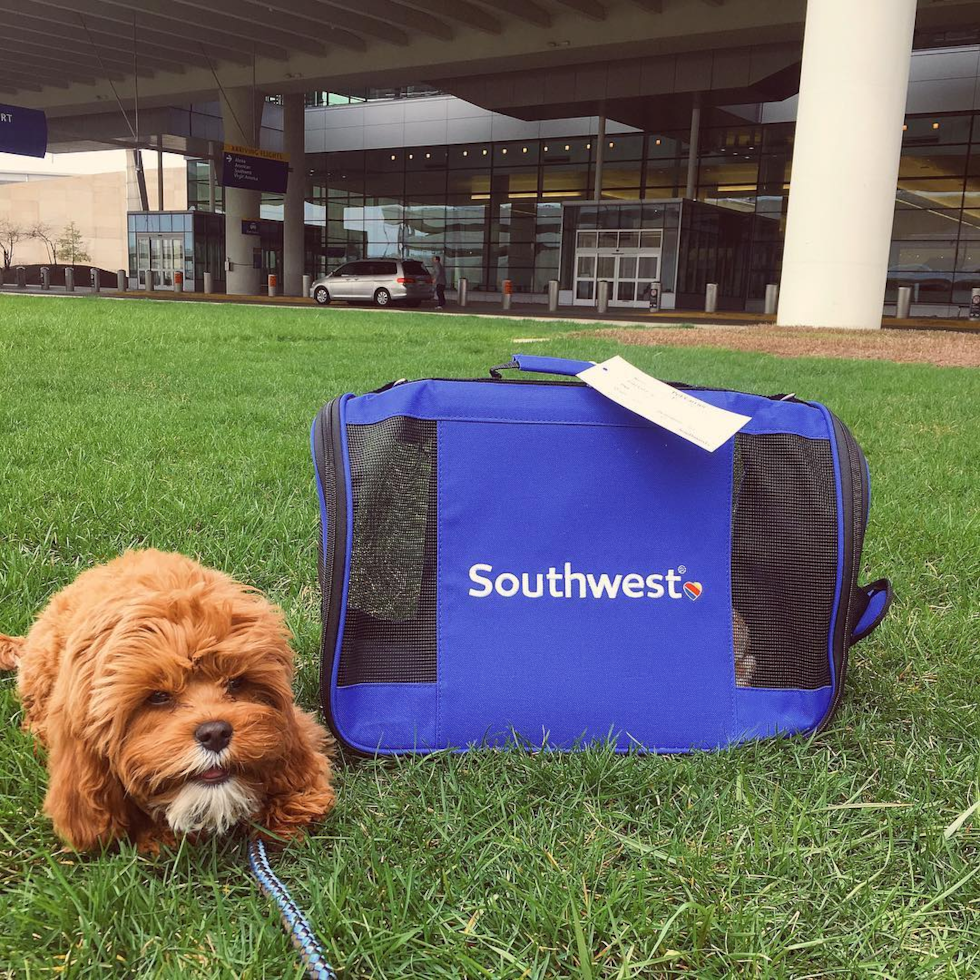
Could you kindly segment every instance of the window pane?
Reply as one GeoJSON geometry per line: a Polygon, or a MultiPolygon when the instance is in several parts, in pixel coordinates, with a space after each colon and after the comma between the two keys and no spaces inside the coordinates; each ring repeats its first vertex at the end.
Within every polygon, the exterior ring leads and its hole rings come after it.
{"type": "Polygon", "coordinates": [[[610,190],[639,187],[641,183],[641,167],[638,162],[634,164],[604,165],[602,179],[602,190],[610,190]]]}
{"type": "Polygon", "coordinates": [[[599,256],[597,262],[597,277],[600,279],[613,279],[615,272],[615,256],[599,256]]]}
{"type": "Polygon", "coordinates": [[[609,248],[614,249],[618,248],[618,232],[600,232],[598,235],[598,248],[609,248]]]}
{"type": "Polygon", "coordinates": [[[662,232],[658,231],[642,231],[640,237],[640,248],[660,248],[662,240],[662,232]]]}
{"type": "Polygon", "coordinates": [[[637,274],[637,261],[636,257],[624,257],[620,257],[619,272],[620,278],[635,279],[637,274]]]}
{"type": "Polygon", "coordinates": [[[588,184],[588,172],[586,168],[575,166],[547,166],[542,168],[543,193],[545,197],[578,196],[583,196],[588,184]]]}
{"type": "Polygon", "coordinates": [[[576,298],[580,299],[589,300],[593,299],[594,295],[595,283],[592,279],[578,281],[576,285],[576,298]]]}
{"type": "Polygon", "coordinates": [[[644,279],[652,280],[657,278],[658,268],[659,263],[657,257],[640,257],[638,264],[638,270],[637,274],[639,278],[644,279]]]}
{"type": "Polygon", "coordinates": [[[905,178],[958,177],[965,173],[968,147],[964,145],[943,145],[932,147],[904,147],[901,158],[899,176],[905,178]]]}
{"type": "Polygon", "coordinates": [[[620,301],[626,301],[630,302],[634,300],[635,296],[635,289],[636,285],[635,281],[630,280],[628,281],[620,281],[617,285],[617,293],[616,298],[620,301]]]}
{"type": "Polygon", "coordinates": [[[596,261],[595,256],[587,256],[581,255],[578,257],[576,274],[580,277],[594,277],[596,268],[596,261]]]}
{"type": "Polygon", "coordinates": [[[577,233],[578,248],[595,248],[597,244],[597,232],[581,231],[577,233]]]}
{"type": "Polygon", "coordinates": [[[619,237],[618,248],[639,248],[639,232],[633,231],[625,231],[619,233],[619,237]]]}
{"type": "Polygon", "coordinates": [[[919,239],[940,239],[947,240],[957,237],[961,212],[957,209],[946,210],[910,207],[896,207],[894,218],[892,238],[896,240],[919,239]]]}
{"type": "Polygon", "coordinates": [[[963,195],[963,179],[922,179],[900,178],[898,182],[897,200],[926,207],[948,208],[961,206],[963,195]]]}
{"type": "Polygon", "coordinates": [[[941,143],[965,143],[970,141],[971,118],[968,114],[958,116],[920,116],[906,118],[903,140],[903,145],[933,145],[941,143]]]}

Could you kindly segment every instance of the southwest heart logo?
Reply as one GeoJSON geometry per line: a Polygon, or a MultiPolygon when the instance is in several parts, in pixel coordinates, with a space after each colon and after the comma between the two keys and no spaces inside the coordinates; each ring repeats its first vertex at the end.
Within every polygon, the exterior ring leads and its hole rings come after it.
{"type": "Polygon", "coordinates": [[[701,583],[697,582],[685,582],[683,585],[683,590],[686,596],[693,601],[699,598],[703,591],[701,583]]]}

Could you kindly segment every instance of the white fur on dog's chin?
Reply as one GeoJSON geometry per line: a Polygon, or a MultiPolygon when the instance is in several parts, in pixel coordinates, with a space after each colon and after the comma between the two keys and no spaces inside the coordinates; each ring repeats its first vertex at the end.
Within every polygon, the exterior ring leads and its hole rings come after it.
{"type": "Polygon", "coordinates": [[[166,821],[175,833],[186,833],[204,830],[222,835],[242,820],[252,815],[257,810],[257,801],[249,789],[236,778],[232,777],[222,783],[214,785],[192,780],[185,785],[165,810],[166,821]]]}

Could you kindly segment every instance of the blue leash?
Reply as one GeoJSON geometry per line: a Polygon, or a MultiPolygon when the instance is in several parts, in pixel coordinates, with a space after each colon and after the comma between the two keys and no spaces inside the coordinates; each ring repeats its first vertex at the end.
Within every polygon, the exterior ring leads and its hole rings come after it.
{"type": "Polygon", "coordinates": [[[278,905],[283,924],[302,960],[307,977],[311,980],[337,980],[336,973],[326,960],[323,950],[306,917],[290,896],[286,888],[273,872],[268,861],[264,844],[261,840],[254,839],[250,842],[248,852],[250,868],[261,890],[278,905]]]}

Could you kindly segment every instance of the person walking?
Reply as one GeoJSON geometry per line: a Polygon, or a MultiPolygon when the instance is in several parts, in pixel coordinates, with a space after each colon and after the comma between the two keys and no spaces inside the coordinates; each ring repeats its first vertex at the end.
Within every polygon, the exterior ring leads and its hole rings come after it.
{"type": "Polygon", "coordinates": [[[447,281],[445,267],[439,256],[435,256],[433,260],[434,264],[434,274],[433,278],[436,292],[436,309],[443,309],[446,304],[445,294],[447,281]]]}

